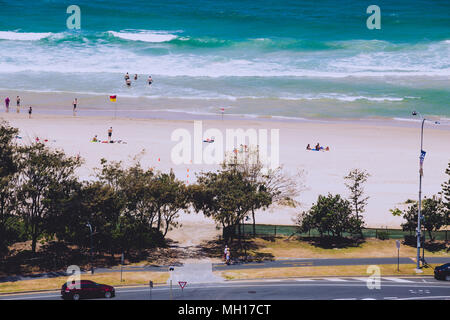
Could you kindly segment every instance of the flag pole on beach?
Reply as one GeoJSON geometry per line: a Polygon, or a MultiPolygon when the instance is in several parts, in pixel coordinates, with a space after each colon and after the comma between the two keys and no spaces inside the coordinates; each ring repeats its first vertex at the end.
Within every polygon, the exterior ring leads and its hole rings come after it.
{"type": "MultiPolygon", "coordinates": [[[[116,102],[117,98],[117,96],[115,95],[111,95],[113,96],[109,96],[111,102],[116,102]]],[[[117,107],[116,103],[115,105],[114,115],[114,119],[116,119],[117,107]]]]}

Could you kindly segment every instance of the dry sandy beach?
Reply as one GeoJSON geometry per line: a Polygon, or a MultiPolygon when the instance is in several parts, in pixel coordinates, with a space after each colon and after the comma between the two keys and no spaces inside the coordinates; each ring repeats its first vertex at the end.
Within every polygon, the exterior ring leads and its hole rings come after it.
{"type": "MultiPolygon", "coordinates": [[[[203,120],[203,132],[209,128],[217,128],[225,135],[225,130],[230,128],[279,129],[280,149],[279,161],[286,171],[293,174],[304,170],[303,181],[305,188],[298,200],[302,203],[302,208],[273,208],[257,215],[257,223],[292,224],[292,217],[300,210],[308,209],[319,194],[336,193],[347,195],[343,177],[353,168],[366,169],[371,175],[366,185],[366,192],[370,197],[365,216],[368,227],[398,227],[402,219],[392,217],[389,210],[407,199],[417,199],[419,163],[418,159],[420,132],[418,122],[408,127],[402,126],[360,123],[356,121],[351,123],[313,122],[292,122],[260,121],[256,120],[203,120]],[[329,152],[305,151],[308,142],[313,146],[318,142],[331,148],[329,152]]],[[[193,120],[122,119],[110,117],[89,117],[34,114],[30,120],[27,113],[16,114],[12,107],[9,113],[1,112],[0,118],[19,128],[22,139],[18,139],[19,143],[26,143],[38,137],[52,147],[61,148],[70,155],[79,155],[86,160],[79,173],[83,179],[91,179],[95,168],[99,167],[101,158],[119,161],[130,164],[138,153],[142,166],[167,171],[172,167],[179,178],[190,183],[195,182],[195,172],[215,170],[218,166],[189,164],[175,165],[171,160],[171,150],[178,143],[171,141],[171,135],[174,130],[185,127],[193,136],[193,120]],[[113,140],[126,140],[126,144],[111,144],[90,142],[95,134],[102,140],[106,140],[108,127],[113,127],[113,140]]],[[[425,129],[424,148],[427,152],[424,168],[423,191],[425,196],[436,194],[445,178],[445,169],[450,159],[449,149],[450,131],[428,125],[425,129]]],[[[190,232],[178,231],[172,235],[185,243],[192,234],[192,227],[204,225],[204,236],[199,235],[190,242],[194,243],[217,232],[211,220],[207,220],[200,214],[182,214],[181,221],[190,232]]]]}

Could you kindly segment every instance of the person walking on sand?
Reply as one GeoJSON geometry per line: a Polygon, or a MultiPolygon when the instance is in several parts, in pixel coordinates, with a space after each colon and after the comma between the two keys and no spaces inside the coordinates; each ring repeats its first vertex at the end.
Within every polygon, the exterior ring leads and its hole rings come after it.
{"type": "Polygon", "coordinates": [[[6,97],[5,102],[6,111],[8,114],[9,110],[9,107],[10,101],[9,97],[6,97]]]}
{"type": "Polygon", "coordinates": [[[112,131],[113,131],[111,126],[108,130],[108,142],[111,142],[112,135],[112,131]]]}
{"type": "Polygon", "coordinates": [[[76,110],[77,106],[78,102],[77,104],[77,98],[75,98],[73,102],[73,113],[74,117],[76,114],[76,110]]]}
{"type": "Polygon", "coordinates": [[[32,112],[32,108],[30,105],[28,112],[30,120],[31,118],[32,112]]]}
{"type": "Polygon", "coordinates": [[[16,101],[16,105],[17,109],[16,112],[19,113],[20,113],[20,104],[21,100],[19,96],[17,96],[16,101]]]}

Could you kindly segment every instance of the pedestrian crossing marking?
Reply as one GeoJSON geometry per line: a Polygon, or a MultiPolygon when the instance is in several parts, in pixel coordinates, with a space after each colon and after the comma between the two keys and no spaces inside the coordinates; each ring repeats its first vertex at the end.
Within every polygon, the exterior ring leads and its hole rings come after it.
{"type": "Polygon", "coordinates": [[[326,280],[330,281],[343,282],[347,282],[348,280],[340,278],[323,278],[326,280]]]}
{"type": "Polygon", "coordinates": [[[391,281],[403,283],[408,283],[412,281],[404,279],[403,279],[391,277],[383,277],[382,279],[388,280],[391,281]]]}

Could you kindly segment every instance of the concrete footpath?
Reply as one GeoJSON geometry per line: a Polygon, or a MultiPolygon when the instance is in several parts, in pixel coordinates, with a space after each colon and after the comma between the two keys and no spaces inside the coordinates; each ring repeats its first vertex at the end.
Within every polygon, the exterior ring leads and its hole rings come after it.
{"type": "MultiPolygon", "coordinates": [[[[397,257],[391,258],[362,258],[340,259],[311,259],[307,258],[303,259],[282,259],[270,261],[244,263],[236,262],[230,265],[215,263],[211,264],[212,271],[234,270],[243,269],[276,268],[303,267],[330,266],[345,266],[368,265],[380,265],[397,264],[397,257]]],[[[34,274],[18,276],[9,276],[0,278],[0,282],[6,282],[27,280],[51,278],[69,275],[62,271],[60,272],[54,272],[34,274]]],[[[123,272],[167,272],[171,266],[166,265],[160,266],[151,265],[149,266],[123,266],[123,272]]],[[[429,257],[425,260],[431,264],[442,264],[450,262],[450,257],[429,257]]],[[[100,273],[121,272],[120,266],[112,268],[96,268],[95,273],[100,273]]],[[[411,258],[400,258],[399,264],[415,264],[415,260],[411,258]]],[[[174,269],[177,269],[183,265],[173,265],[174,269]]],[[[82,274],[90,273],[86,269],[82,274]]]]}

